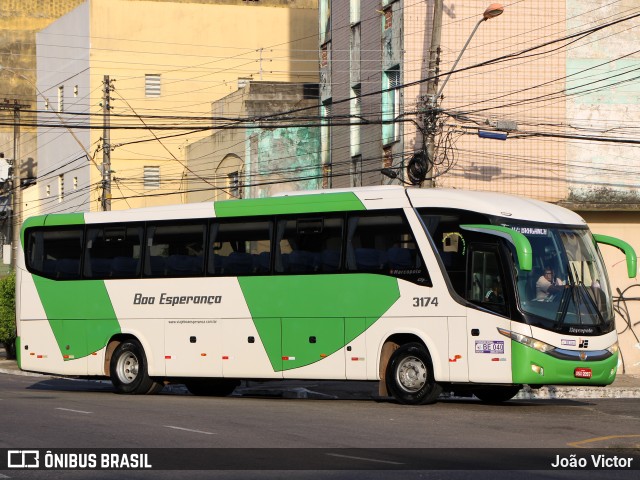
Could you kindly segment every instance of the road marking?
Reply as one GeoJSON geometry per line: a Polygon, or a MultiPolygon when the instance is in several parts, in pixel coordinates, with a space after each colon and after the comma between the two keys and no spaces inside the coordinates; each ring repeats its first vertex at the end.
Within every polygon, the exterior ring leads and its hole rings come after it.
{"type": "Polygon", "coordinates": [[[71,412],[78,413],[87,414],[91,414],[92,412],[78,410],[63,408],[57,407],[54,409],[58,410],[71,412]]]}
{"type": "Polygon", "coordinates": [[[582,444],[592,443],[602,441],[614,439],[627,438],[640,438],[640,435],[634,434],[627,435],[613,435],[600,437],[596,437],[584,440],[573,442],[566,444],[569,446],[576,447],[580,448],[582,444]]]}
{"type": "Polygon", "coordinates": [[[0,479],[5,479],[12,478],[8,476],[3,474],[0,474],[0,479]]]}
{"type": "Polygon", "coordinates": [[[357,460],[361,460],[378,463],[381,463],[397,465],[402,465],[405,463],[397,462],[380,460],[362,457],[350,456],[338,454],[328,453],[325,455],[344,458],[357,460]]]}
{"type": "Polygon", "coordinates": [[[166,426],[164,427],[169,428],[184,431],[209,435],[214,435],[215,433],[197,430],[180,427],[174,426],[166,426]]]}

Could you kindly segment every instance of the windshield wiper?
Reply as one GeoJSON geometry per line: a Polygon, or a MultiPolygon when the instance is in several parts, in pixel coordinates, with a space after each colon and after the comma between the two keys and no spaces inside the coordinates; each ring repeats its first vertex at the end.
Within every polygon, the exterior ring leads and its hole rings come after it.
{"type": "Polygon", "coordinates": [[[558,328],[562,327],[567,313],[569,302],[569,291],[573,289],[569,287],[574,284],[575,281],[569,264],[567,264],[567,270],[569,277],[568,281],[568,285],[564,286],[561,298],[560,303],[556,317],[557,327],[558,328]]]}
{"type": "MultiPolygon", "coordinates": [[[[577,284],[580,289],[581,295],[584,299],[586,297],[588,302],[584,302],[590,304],[593,309],[599,318],[599,322],[602,326],[605,322],[604,319],[594,299],[591,295],[584,283],[581,281],[577,284]]],[[[578,313],[580,314],[579,308],[578,313]]]]}
{"type": "Polygon", "coordinates": [[[566,317],[567,312],[569,304],[569,292],[573,290],[569,285],[565,285],[563,289],[559,307],[556,316],[556,320],[558,328],[562,327],[563,324],[566,317]]]}
{"type": "MultiPolygon", "coordinates": [[[[591,295],[587,288],[582,279],[576,281],[575,279],[580,278],[575,270],[575,265],[573,265],[575,276],[574,281],[576,286],[578,287],[579,296],[583,298],[582,303],[584,303],[591,306],[591,307],[595,312],[598,317],[600,323],[602,326],[605,322],[603,317],[594,299],[591,295]],[[585,296],[587,299],[586,303],[584,300],[585,296]]],[[[582,315],[580,311],[580,306],[578,302],[576,302],[578,318],[582,319],[582,315]]],[[[573,276],[570,271],[570,275],[573,276]]]]}

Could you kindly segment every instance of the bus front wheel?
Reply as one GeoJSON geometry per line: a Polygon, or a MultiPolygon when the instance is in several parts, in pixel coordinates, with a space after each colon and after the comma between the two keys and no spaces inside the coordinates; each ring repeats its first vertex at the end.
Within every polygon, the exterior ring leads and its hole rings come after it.
{"type": "Polygon", "coordinates": [[[421,343],[407,343],[397,348],[390,357],[387,367],[385,377],[388,392],[400,403],[410,405],[422,405],[435,402],[443,389],[435,381],[431,358],[426,348],[421,343]]]}
{"type": "Polygon", "coordinates": [[[143,348],[137,340],[130,339],[124,341],[118,345],[113,353],[110,363],[110,378],[117,392],[123,394],[153,394],[158,392],[163,388],[163,384],[150,378],[147,371],[147,363],[143,348]]]}

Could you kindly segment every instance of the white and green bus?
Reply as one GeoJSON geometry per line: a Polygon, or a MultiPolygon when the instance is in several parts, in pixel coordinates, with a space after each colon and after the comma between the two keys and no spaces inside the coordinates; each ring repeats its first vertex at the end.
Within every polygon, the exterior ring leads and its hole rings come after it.
{"type": "Polygon", "coordinates": [[[571,211],[539,201],[491,193],[436,189],[407,189],[400,187],[369,187],[354,189],[299,192],[274,197],[91,213],[52,214],[28,218],[23,225],[17,271],[18,362],[22,370],[73,376],[110,378],[118,393],[155,394],[168,382],[184,383],[193,394],[229,395],[242,380],[291,379],[328,379],[380,381],[380,392],[408,405],[434,402],[442,390],[475,395],[483,401],[498,402],[512,398],[523,385],[608,385],[614,380],[619,359],[611,291],[597,243],[614,245],[626,254],[629,277],[636,275],[636,256],[629,244],[613,238],[591,234],[583,219],[571,211]],[[548,272],[554,286],[542,292],[541,278],[548,272]]]}

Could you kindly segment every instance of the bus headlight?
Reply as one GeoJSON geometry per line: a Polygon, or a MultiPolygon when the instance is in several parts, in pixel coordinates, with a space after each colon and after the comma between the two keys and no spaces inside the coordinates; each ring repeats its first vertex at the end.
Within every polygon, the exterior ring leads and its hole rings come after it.
{"type": "Polygon", "coordinates": [[[550,353],[557,348],[546,343],[528,336],[504,329],[498,328],[499,333],[517,342],[532,348],[543,353],[550,353]]]}
{"type": "Polygon", "coordinates": [[[616,354],[619,350],[619,345],[617,341],[614,344],[607,348],[605,349],[608,351],[612,354],[616,354]]]}

